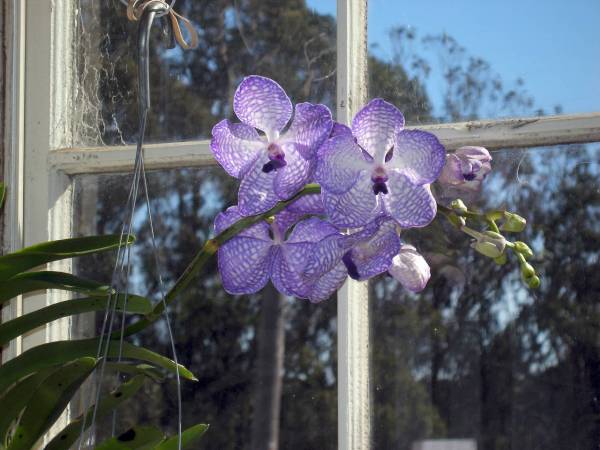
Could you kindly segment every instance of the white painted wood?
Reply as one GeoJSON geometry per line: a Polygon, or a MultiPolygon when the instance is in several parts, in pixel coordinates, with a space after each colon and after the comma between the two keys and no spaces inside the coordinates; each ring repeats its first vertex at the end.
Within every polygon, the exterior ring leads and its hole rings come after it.
{"type": "MultiPolygon", "coordinates": [[[[49,155],[49,165],[53,170],[71,174],[114,172],[128,172],[132,170],[135,157],[135,145],[119,146],[65,149],[51,151],[49,155]]],[[[149,144],[144,146],[144,161],[147,169],[190,167],[213,165],[217,164],[212,154],[209,141],[193,141],[158,144],[149,144]]]]}
{"type": "MultiPolygon", "coordinates": [[[[21,248],[23,244],[24,217],[23,212],[24,168],[24,76],[25,60],[24,56],[25,46],[25,12],[23,3],[15,0],[8,3],[7,13],[6,48],[7,73],[11,75],[6,78],[8,110],[6,116],[6,123],[0,125],[6,127],[4,178],[8,190],[5,207],[5,225],[3,240],[5,246],[4,250],[8,252],[21,248]]],[[[9,305],[2,310],[2,320],[6,321],[21,314],[22,310],[22,298],[20,297],[11,301],[9,305]]],[[[22,340],[19,336],[3,348],[2,357],[3,362],[14,357],[20,353],[22,348],[22,340]]]]}
{"type": "MultiPolygon", "coordinates": [[[[519,147],[542,146],[600,141],[600,113],[591,113],[535,118],[519,118],[427,125],[406,128],[425,130],[434,133],[449,151],[464,145],[476,145],[494,149],[519,147]]],[[[116,172],[130,171],[133,166],[135,145],[80,148],[69,148],[54,150],[49,153],[49,164],[51,169],[69,174],[116,172]]],[[[146,166],[150,169],[206,166],[217,164],[210,150],[210,141],[205,140],[145,145],[146,166]]],[[[346,100],[342,99],[338,107],[339,120],[350,120],[342,117],[348,110],[346,100]]]]}
{"type": "Polygon", "coordinates": [[[600,141],[600,112],[594,113],[554,116],[515,118],[492,120],[482,120],[466,122],[409,127],[425,130],[435,133],[448,150],[453,150],[464,145],[470,145],[483,146],[489,149],[494,149],[518,147],[545,146],[562,144],[579,143],[600,141]]]}
{"type": "MultiPolygon", "coordinates": [[[[10,127],[9,160],[7,166],[10,192],[8,204],[10,220],[6,230],[7,240],[12,250],[39,242],[67,237],[71,234],[72,207],[70,181],[65,175],[50,168],[47,162],[50,147],[63,147],[70,142],[69,123],[69,100],[75,67],[72,60],[74,1],[48,2],[11,0],[13,20],[13,44],[11,59],[11,111],[12,121],[10,127]]],[[[12,342],[4,356],[12,359],[29,348],[54,340],[70,339],[70,320],[63,319],[46,326],[41,327],[12,342]]],[[[51,292],[47,294],[26,295],[16,301],[3,317],[7,320],[68,298],[63,292],[51,292]]],[[[49,269],[71,271],[70,260],[50,264],[49,269]]],[[[58,420],[53,429],[60,429],[67,424],[68,413],[58,420]]]]}
{"type": "MultiPolygon", "coordinates": [[[[368,286],[366,282],[358,282],[348,279],[338,294],[337,324],[338,332],[338,446],[339,450],[366,450],[370,448],[370,418],[369,331],[368,286]]],[[[353,116],[366,101],[367,85],[367,29],[367,0],[337,0],[337,120],[348,125],[353,116]]]]}

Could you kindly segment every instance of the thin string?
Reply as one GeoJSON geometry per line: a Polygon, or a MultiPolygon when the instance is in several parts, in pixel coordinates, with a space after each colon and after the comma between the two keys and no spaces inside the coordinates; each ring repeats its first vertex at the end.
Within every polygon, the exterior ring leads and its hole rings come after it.
{"type": "MultiPolygon", "coordinates": [[[[120,296],[119,292],[123,292],[123,301],[117,361],[122,362],[127,307],[129,296],[129,279],[131,272],[132,260],[131,256],[132,246],[126,242],[132,231],[141,180],[149,224],[155,270],[158,277],[160,293],[173,359],[176,369],[178,420],[178,450],[182,449],[182,397],[179,364],[168,310],[165,298],[165,290],[151,210],[150,197],[144,164],[143,149],[149,106],[149,100],[140,101],[138,139],[133,174],[125,209],[129,216],[122,224],[117,255],[111,278],[111,291],[107,298],[97,351],[97,358],[101,358],[100,368],[94,372],[93,386],[88,397],[84,402],[84,412],[78,445],[78,450],[83,446],[86,427],[87,411],[94,396],[95,398],[90,426],[92,444],[94,437],[93,430],[96,420],[106,365],[110,349],[117,306],[120,296]]],[[[152,15],[148,26],[150,31],[153,18],[169,15],[176,40],[185,49],[195,47],[197,43],[197,34],[190,21],[175,13],[172,8],[176,0],[172,0],[170,4],[163,0],[129,0],[127,13],[130,20],[140,20],[146,8],[152,6],[152,15]],[[192,41],[188,44],[182,36],[178,19],[181,19],[190,35],[192,41]]],[[[140,74],[140,95],[148,100],[149,91],[143,96],[141,91],[147,91],[147,87],[140,74]]],[[[116,429],[117,413],[113,410],[111,433],[114,437],[116,429]]],[[[139,64],[147,64],[147,53],[145,60],[140,56],[139,64]]],[[[117,373],[117,381],[120,381],[120,373],[117,373]]],[[[146,65],[145,74],[149,70],[146,65]]],[[[148,42],[146,37],[146,51],[148,42]]]]}
{"type": "MultiPolygon", "coordinates": [[[[105,313],[101,329],[96,357],[102,359],[100,370],[94,372],[93,385],[88,400],[84,405],[84,412],[90,407],[93,397],[95,397],[94,407],[90,424],[90,430],[95,425],[98,405],[110,343],[110,337],[113,331],[114,318],[119,297],[119,280],[122,276],[124,271],[128,270],[125,279],[125,296],[128,296],[128,278],[131,262],[131,245],[126,245],[125,236],[129,237],[131,233],[138,195],[141,164],[141,143],[139,143],[136,153],[133,178],[130,188],[125,210],[129,212],[129,220],[123,220],[116,260],[111,278],[111,292],[107,298],[105,313]]],[[[82,422],[78,450],[83,446],[87,415],[84,415],[82,422]]]]}

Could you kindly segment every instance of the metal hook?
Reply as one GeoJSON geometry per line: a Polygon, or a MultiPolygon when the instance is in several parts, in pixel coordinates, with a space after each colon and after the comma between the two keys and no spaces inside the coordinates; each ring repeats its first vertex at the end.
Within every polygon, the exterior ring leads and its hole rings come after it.
{"type": "MultiPolygon", "coordinates": [[[[140,117],[144,116],[150,108],[150,90],[149,57],[150,33],[155,17],[159,14],[168,10],[169,6],[161,1],[156,1],[149,4],[144,9],[140,20],[138,38],[138,69],[139,91],[139,100],[138,102],[140,117]]],[[[164,24],[163,26],[163,35],[166,34],[164,24]]],[[[170,36],[173,34],[171,29],[170,36]]]]}

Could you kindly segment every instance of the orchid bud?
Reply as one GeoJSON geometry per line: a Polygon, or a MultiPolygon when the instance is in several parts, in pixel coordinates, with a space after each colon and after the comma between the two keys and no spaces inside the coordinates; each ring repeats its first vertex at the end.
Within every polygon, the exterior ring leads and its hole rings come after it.
{"type": "Polygon", "coordinates": [[[468,209],[464,202],[460,199],[456,199],[452,201],[450,205],[453,210],[459,213],[464,213],[468,212],[468,209]]]}
{"type": "Polygon", "coordinates": [[[521,273],[524,279],[527,281],[533,277],[535,276],[535,270],[532,265],[526,262],[525,262],[521,264],[521,273]]]}
{"type": "Polygon", "coordinates": [[[424,289],[431,276],[431,271],[429,266],[425,259],[418,252],[415,247],[405,244],[401,248],[400,252],[392,259],[392,264],[388,270],[389,274],[403,285],[407,289],[414,292],[419,292],[424,289]]]}
{"type": "Polygon", "coordinates": [[[508,212],[504,212],[504,222],[500,229],[504,231],[513,232],[521,232],[525,229],[526,223],[526,219],[516,214],[508,212]]]}
{"type": "Polygon", "coordinates": [[[503,254],[506,246],[506,239],[501,234],[490,231],[486,231],[478,234],[476,241],[472,246],[475,250],[484,255],[491,258],[498,258],[503,254]]]}
{"type": "Polygon", "coordinates": [[[494,262],[498,265],[505,265],[507,262],[507,258],[506,253],[503,253],[503,254],[496,258],[494,258],[494,262]]]}
{"type": "Polygon", "coordinates": [[[527,259],[533,257],[533,252],[529,246],[525,243],[521,241],[517,241],[515,242],[514,243],[514,251],[515,251],[521,254],[527,259]]]}
{"type": "Polygon", "coordinates": [[[534,289],[538,288],[541,284],[541,281],[539,277],[535,275],[529,279],[527,283],[529,288],[534,289]]]}
{"type": "Polygon", "coordinates": [[[447,155],[446,159],[446,163],[438,180],[442,185],[447,185],[464,190],[471,191],[475,191],[479,189],[484,178],[491,170],[491,156],[486,148],[480,147],[466,146],[458,149],[453,153],[447,155]]]}

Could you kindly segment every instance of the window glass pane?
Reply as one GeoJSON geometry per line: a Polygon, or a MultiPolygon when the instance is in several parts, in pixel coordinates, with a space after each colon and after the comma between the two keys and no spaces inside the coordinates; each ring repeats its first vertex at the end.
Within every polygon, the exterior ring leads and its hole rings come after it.
{"type": "MultiPolygon", "coordinates": [[[[295,102],[306,101],[321,102],[333,107],[335,103],[335,62],[336,58],[334,9],[322,10],[318,1],[310,5],[294,0],[264,2],[253,0],[227,1],[177,1],[176,10],[191,20],[198,31],[200,44],[195,50],[168,49],[161,43],[157,25],[153,31],[151,49],[151,107],[147,142],[207,138],[214,124],[223,118],[232,117],[232,97],[243,76],[257,74],[273,78],[279,82],[295,102]]],[[[79,0],[80,12],[77,30],[79,83],[75,98],[79,115],[75,146],[102,142],[108,144],[130,143],[135,140],[137,129],[137,83],[136,46],[137,23],[127,21],[124,7],[119,0],[79,0]]]]}
{"type": "MultiPolygon", "coordinates": [[[[184,426],[204,421],[212,426],[201,446],[207,450],[268,448],[252,442],[263,442],[272,422],[278,434],[279,448],[303,450],[307,448],[337,449],[336,332],[336,297],[317,305],[301,300],[282,298],[269,288],[256,295],[244,296],[228,296],[222,288],[215,259],[172,306],[171,319],[180,362],[193,371],[200,382],[183,382],[184,426]],[[278,354],[284,360],[278,363],[278,354]],[[277,388],[277,378],[282,384],[277,388]]],[[[152,199],[153,217],[167,289],[176,280],[212,231],[212,223],[217,213],[233,202],[237,191],[235,180],[222,176],[222,169],[216,168],[151,171],[148,177],[152,199]]],[[[112,233],[119,231],[131,175],[86,175],[75,177],[76,197],[77,233],[81,235],[112,233]]],[[[119,415],[119,431],[126,430],[126,424],[157,424],[174,433],[177,415],[175,385],[173,381],[163,385],[148,384],[141,396],[127,404],[119,415]]],[[[131,291],[158,300],[157,276],[152,260],[149,231],[144,208],[139,207],[135,217],[136,242],[130,282],[131,291]]],[[[86,259],[76,268],[82,276],[109,281],[115,255],[103,254],[95,260],[86,259]]],[[[170,357],[164,321],[132,340],[170,357]]],[[[109,425],[98,428],[111,430],[109,425]]],[[[95,321],[100,325],[101,315],[95,321]]]]}
{"type": "Polygon", "coordinates": [[[457,121],[478,118],[496,118],[512,116],[591,112],[599,110],[600,98],[596,75],[600,70],[600,42],[595,38],[597,21],[600,16],[600,3],[578,0],[567,4],[555,1],[544,3],[543,8],[538,2],[513,0],[498,2],[482,2],[475,0],[460,0],[456,2],[373,0],[369,2],[370,97],[381,96],[392,100],[407,116],[408,122],[413,124],[457,121]]]}
{"type": "Polygon", "coordinates": [[[419,295],[409,294],[390,277],[382,277],[371,283],[373,296],[371,300],[374,448],[419,449],[450,448],[449,443],[426,446],[424,440],[467,439],[452,449],[594,449],[600,437],[598,399],[600,395],[600,318],[598,305],[600,257],[600,144],[588,144],[524,149],[506,149],[493,153],[495,171],[485,182],[483,193],[475,203],[482,208],[505,206],[528,219],[528,229],[513,239],[529,242],[535,254],[532,262],[542,279],[541,289],[530,291],[520,281],[518,264],[510,253],[508,265],[499,266],[471,250],[465,235],[447,228],[444,220],[421,232],[403,231],[403,239],[415,245],[425,256],[431,266],[432,276],[426,289],[419,295]]]}

